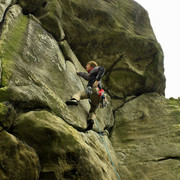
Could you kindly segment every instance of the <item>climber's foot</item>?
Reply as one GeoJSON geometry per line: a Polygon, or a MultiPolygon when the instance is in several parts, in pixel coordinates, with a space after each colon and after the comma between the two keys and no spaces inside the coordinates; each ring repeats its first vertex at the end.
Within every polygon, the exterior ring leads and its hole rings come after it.
{"type": "Polygon", "coordinates": [[[72,99],[68,101],[66,101],[67,106],[68,105],[76,105],[77,106],[78,105],[78,101],[76,99],[72,99]]]}
{"type": "Polygon", "coordinates": [[[86,129],[86,131],[91,130],[93,127],[94,121],[91,119],[90,118],[87,122],[87,126],[88,125],[86,129]]]}

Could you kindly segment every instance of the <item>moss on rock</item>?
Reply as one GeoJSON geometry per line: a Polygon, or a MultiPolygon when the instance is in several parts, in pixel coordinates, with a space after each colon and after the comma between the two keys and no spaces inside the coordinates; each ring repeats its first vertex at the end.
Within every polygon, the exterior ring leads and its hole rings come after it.
{"type": "Polygon", "coordinates": [[[4,127],[3,128],[8,130],[12,125],[16,117],[16,113],[12,105],[8,102],[2,102],[4,103],[0,103],[0,126],[4,127]]]}
{"type": "MultiPolygon", "coordinates": [[[[11,19],[12,22],[9,21],[10,19],[6,21],[5,21],[2,32],[3,32],[0,38],[1,41],[0,46],[0,50],[1,54],[0,55],[2,67],[2,77],[1,86],[7,86],[12,76],[12,72],[14,68],[15,64],[15,63],[14,59],[17,57],[13,56],[18,53],[22,50],[24,35],[25,35],[27,29],[28,19],[26,16],[21,15],[20,17],[14,20],[15,19],[11,19]]],[[[7,13],[6,19],[13,14],[13,8],[11,8],[9,12],[10,13],[7,13]],[[12,13],[11,11],[12,9],[12,13]]],[[[14,6],[14,8],[16,7],[18,6],[14,6]]]]}
{"type": "MultiPolygon", "coordinates": [[[[105,148],[103,142],[98,134],[91,132],[85,134],[79,132],[71,126],[64,122],[65,121],[50,112],[43,110],[41,111],[33,111],[26,113],[20,115],[16,120],[15,125],[13,129],[14,134],[20,139],[24,141],[29,145],[35,149],[40,159],[41,167],[42,167],[41,171],[40,178],[45,179],[49,178],[56,179],[87,179],[92,180],[97,178],[100,179],[115,179],[116,175],[114,171],[105,148]]],[[[104,141],[105,141],[111,153],[112,158],[115,159],[114,151],[107,137],[104,137],[104,141]]]]}
{"type": "Polygon", "coordinates": [[[47,1],[45,6],[43,7],[39,0],[33,2],[26,0],[21,0],[20,3],[24,9],[32,13],[42,21],[42,26],[52,34],[53,34],[57,41],[59,41],[59,37],[62,37],[62,27],[65,33],[67,41],[70,45],[80,61],[84,65],[90,60],[94,60],[98,62],[98,64],[105,67],[109,71],[114,71],[115,76],[118,77],[118,82],[115,89],[113,89],[114,83],[110,75],[105,79],[108,79],[108,84],[107,88],[110,94],[120,98],[126,98],[126,96],[137,95],[146,92],[157,92],[164,95],[165,85],[165,80],[163,62],[163,53],[161,47],[157,41],[151,26],[147,11],[137,3],[134,1],[129,0],[119,1],[111,1],[95,0],[89,1],[59,0],[47,1]],[[132,72],[139,75],[134,87],[132,72]],[[123,63],[117,61],[122,54],[124,55],[123,63]],[[121,78],[122,75],[126,76],[126,80],[121,78]],[[57,13],[58,9],[60,13],[57,13]]]}
{"type": "Polygon", "coordinates": [[[14,136],[10,134],[4,130],[3,129],[0,133],[0,140],[1,138],[0,145],[0,173],[0,179],[6,179],[21,180],[25,179],[30,180],[38,180],[39,178],[39,172],[40,166],[38,157],[35,151],[30,147],[28,145],[21,142],[14,136]]]}

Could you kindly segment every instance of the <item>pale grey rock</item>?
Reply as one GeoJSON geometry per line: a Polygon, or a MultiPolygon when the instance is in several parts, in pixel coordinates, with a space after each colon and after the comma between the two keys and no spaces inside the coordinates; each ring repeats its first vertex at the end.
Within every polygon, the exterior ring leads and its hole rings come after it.
{"type": "Polygon", "coordinates": [[[12,0],[1,0],[0,5],[0,24],[2,22],[4,15],[5,12],[9,5],[11,4],[12,0]]]}
{"type": "MultiPolygon", "coordinates": [[[[69,100],[72,96],[74,94],[80,91],[84,90],[83,81],[76,73],[76,69],[85,71],[68,45],[66,43],[66,49],[72,62],[66,60],[56,41],[49,33],[43,29],[39,23],[22,15],[22,14],[18,5],[11,7],[15,9],[19,8],[19,15],[14,17],[13,24],[8,17],[11,13],[7,12],[7,22],[5,19],[5,30],[3,31],[2,42],[2,47],[8,46],[8,44],[12,42],[11,38],[8,39],[8,43],[5,39],[11,31],[12,37],[16,35],[13,30],[13,28],[19,28],[18,24],[22,22],[23,28],[21,26],[20,32],[22,36],[22,40],[16,45],[17,49],[14,48],[12,52],[13,54],[11,58],[7,53],[7,49],[4,53],[4,64],[3,69],[9,73],[3,75],[3,85],[8,89],[4,93],[3,89],[1,100],[11,101],[18,106],[18,109],[23,109],[46,108],[52,110],[54,113],[62,118],[71,125],[80,130],[84,130],[87,126],[87,120],[88,112],[90,108],[88,100],[85,100],[80,103],[79,107],[66,107],[65,101],[69,100]],[[12,66],[4,66],[11,61],[12,66]],[[7,62],[6,57],[10,60],[7,62]],[[17,50],[21,49],[21,51],[17,50]]],[[[103,121],[99,118],[102,127],[101,130],[108,126],[109,127],[114,124],[113,121],[111,108],[109,107],[110,112],[107,117],[107,122],[105,124],[106,119],[103,115],[103,121]]]]}
{"type": "MultiPolygon", "coordinates": [[[[41,168],[40,179],[108,179],[117,179],[99,131],[101,131],[108,148],[121,179],[131,180],[142,179],[153,180],[170,179],[175,180],[180,178],[179,171],[180,167],[179,160],[179,134],[180,104],[178,100],[171,99],[167,100],[162,96],[155,93],[141,95],[145,92],[157,92],[164,95],[165,82],[163,64],[163,52],[156,39],[150,24],[147,12],[139,5],[133,1],[100,1],[94,0],[90,1],[56,0],[49,1],[33,0],[19,0],[17,6],[15,0],[2,13],[4,18],[1,24],[0,45],[0,55],[2,71],[1,77],[0,98],[0,134],[5,132],[11,137],[4,129],[13,133],[22,141],[35,149],[40,159],[41,168]],[[90,60],[95,60],[107,69],[103,81],[108,94],[108,106],[97,110],[97,117],[98,127],[96,121],[92,130],[82,133],[87,126],[86,121],[90,106],[88,100],[82,100],[78,106],[66,106],[65,101],[70,99],[73,94],[85,88],[87,83],[76,74],[76,70],[86,72],[83,66],[90,60]],[[10,107],[1,103],[7,100],[14,106],[10,107]],[[14,127],[12,126],[16,115],[14,108],[18,114],[14,127]],[[113,143],[109,141],[108,136],[113,143]]],[[[38,167],[34,161],[36,169],[31,169],[29,173],[36,176],[38,167]]],[[[14,170],[18,162],[14,162],[10,167],[14,170]]],[[[26,167],[27,160],[23,159],[22,164],[26,167]]],[[[25,172],[23,168],[22,179],[25,172]]],[[[3,178],[8,175],[3,173],[3,178]]],[[[37,177],[29,177],[33,180],[37,177]]]]}
{"type": "Polygon", "coordinates": [[[106,76],[104,79],[106,86],[111,97],[126,98],[127,96],[138,95],[148,92],[156,92],[164,94],[165,86],[165,80],[163,62],[163,52],[161,46],[157,41],[150,23],[149,17],[147,11],[134,1],[125,0],[121,1],[86,0],[80,1],[68,0],[70,1],[58,0],[48,1],[43,7],[43,1],[37,0],[33,1],[25,0],[20,0],[19,3],[23,9],[30,13],[34,13],[41,21],[43,26],[55,37],[58,42],[62,33],[59,32],[61,28],[58,24],[60,23],[65,33],[65,38],[84,67],[89,60],[94,60],[98,62],[98,64],[105,67],[107,71],[106,76]]]}
{"type": "Polygon", "coordinates": [[[176,100],[168,100],[161,96],[156,93],[152,93],[148,94],[144,94],[125,104],[123,107],[116,111],[115,116],[116,123],[112,133],[111,140],[117,156],[119,166],[119,170],[121,173],[123,179],[145,179],[149,180],[156,179],[179,179],[180,177],[179,171],[180,165],[180,144],[178,143],[180,139],[179,133],[180,129],[180,103],[176,100]]]}

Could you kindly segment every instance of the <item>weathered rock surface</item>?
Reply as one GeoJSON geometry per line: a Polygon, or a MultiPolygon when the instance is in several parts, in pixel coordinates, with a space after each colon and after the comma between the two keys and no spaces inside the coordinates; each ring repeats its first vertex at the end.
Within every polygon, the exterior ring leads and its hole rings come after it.
{"type": "Polygon", "coordinates": [[[10,129],[10,128],[13,124],[16,117],[16,113],[13,107],[10,103],[6,102],[2,102],[4,103],[0,103],[0,126],[1,126],[5,129],[7,130],[10,129]]]}
{"type": "Polygon", "coordinates": [[[61,2],[57,0],[47,0],[49,1],[33,0],[27,1],[19,0],[19,4],[23,7],[24,11],[25,14],[32,13],[42,22],[42,26],[49,32],[59,41],[64,38],[65,35],[62,26],[61,19],[62,13],[61,2]]]}
{"type": "MultiPolygon", "coordinates": [[[[14,43],[19,46],[11,52],[11,56],[5,51],[2,50],[2,65],[3,71],[7,71],[2,78],[2,85],[6,87],[1,89],[1,100],[5,99],[12,102],[17,105],[19,109],[47,108],[55,112],[59,116],[61,117],[70,124],[77,128],[82,129],[86,127],[86,119],[89,108],[88,102],[82,102],[80,106],[80,114],[76,113],[77,108],[74,108],[74,113],[63,103],[72,96],[75,92],[85,89],[80,79],[76,74],[75,66],[69,61],[65,61],[64,57],[56,41],[36,22],[31,19],[28,19],[22,15],[20,7],[16,5],[11,8],[7,15],[9,17],[7,22],[5,21],[4,30],[2,33],[1,42],[4,49],[10,45],[14,39],[6,38],[10,32],[15,34],[17,33],[14,29],[20,30],[17,32],[22,34],[22,40],[14,43]],[[22,28],[18,29],[20,24],[22,24],[22,28]],[[18,11],[17,20],[15,18],[18,11]],[[10,17],[14,18],[10,21],[10,17]]],[[[102,123],[104,127],[109,124],[114,124],[109,121],[114,119],[108,117],[106,123],[106,120],[102,123]]],[[[72,57],[73,61],[77,61],[77,59],[72,57]]],[[[109,112],[113,112],[111,108],[109,112]]]]}
{"type": "Polygon", "coordinates": [[[180,149],[179,144],[180,104],[179,100],[167,100],[160,94],[164,94],[165,80],[163,72],[163,52],[156,39],[150,24],[147,12],[135,2],[130,0],[116,1],[94,0],[90,1],[70,0],[48,0],[44,1],[38,0],[9,0],[0,2],[0,17],[2,18],[0,28],[0,137],[0,179],[39,179],[43,180],[72,179],[100,179],[115,180],[117,177],[105,147],[105,142],[121,180],[138,180],[142,179],[153,180],[175,180],[180,178],[180,149]],[[64,102],[79,90],[84,90],[87,82],[76,75],[76,70],[85,71],[82,65],[92,58],[107,69],[103,82],[108,93],[108,106],[97,110],[97,117],[98,127],[95,121],[93,130],[83,133],[87,125],[86,120],[90,106],[88,100],[84,100],[76,107],[67,107],[64,102]],[[104,142],[100,136],[98,130],[102,131],[104,142]],[[157,92],[147,94],[141,95],[148,92],[157,92]]]}
{"type": "MultiPolygon", "coordinates": [[[[45,1],[34,0],[36,1],[20,0],[20,5],[28,12],[32,13],[37,16],[48,31],[54,34],[54,26],[50,26],[50,24],[54,24],[56,28],[61,23],[66,35],[65,37],[83,65],[88,61],[92,59],[96,60],[101,65],[105,66],[107,70],[105,80],[107,88],[111,96],[123,98],[129,95],[138,95],[145,92],[156,92],[164,94],[165,85],[165,81],[163,63],[163,52],[158,42],[157,42],[151,26],[147,12],[138,4],[136,2],[127,0],[121,1],[87,0],[83,1],[71,0],[67,1],[61,0],[45,1]],[[53,18],[46,17],[48,13],[53,18]],[[56,19],[56,24],[54,21],[56,19]]],[[[55,35],[54,37],[60,42],[59,38],[55,35]]],[[[56,32],[60,32],[61,27],[56,32]]]]}
{"type": "Polygon", "coordinates": [[[12,0],[1,0],[0,5],[0,24],[2,22],[4,14],[9,5],[11,4],[12,0]]]}
{"type": "MultiPolygon", "coordinates": [[[[26,142],[35,149],[40,159],[41,164],[42,168],[41,175],[40,179],[91,179],[89,180],[98,179],[116,179],[116,175],[113,171],[113,166],[112,166],[105,148],[103,142],[98,134],[91,132],[84,134],[85,133],[80,133],[66,123],[60,118],[46,111],[34,111],[23,114],[17,118],[14,129],[14,134],[20,139],[26,142]]],[[[111,153],[113,159],[115,160],[115,155],[110,142],[107,137],[104,136],[105,141],[111,153]]]]}
{"type": "Polygon", "coordinates": [[[170,179],[174,180],[176,179],[180,179],[180,133],[180,101],[176,100],[168,100],[161,96],[155,93],[148,94],[142,95],[135,99],[127,103],[115,113],[116,124],[113,130],[112,136],[111,138],[114,149],[115,149],[119,165],[119,169],[122,179],[157,179],[155,180],[170,179]]]}
{"type": "Polygon", "coordinates": [[[39,159],[36,153],[32,148],[21,142],[15,137],[4,130],[0,132],[0,179],[3,180],[25,180],[23,179],[32,180],[38,180],[39,178],[39,172],[40,168],[39,159]]]}

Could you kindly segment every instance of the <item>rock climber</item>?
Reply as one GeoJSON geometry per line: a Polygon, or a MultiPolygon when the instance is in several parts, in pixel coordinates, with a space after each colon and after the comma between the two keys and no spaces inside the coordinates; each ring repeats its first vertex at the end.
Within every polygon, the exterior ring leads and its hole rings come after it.
{"type": "Polygon", "coordinates": [[[69,105],[78,105],[79,101],[83,99],[87,99],[91,100],[89,101],[91,106],[89,111],[86,130],[89,130],[93,128],[94,121],[96,117],[95,114],[100,102],[102,101],[102,97],[104,96],[104,91],[102,88],[101,83],[101,79],[103,76],[105,72],[105,68],[101,66],[97,66],[99,65],[94,61],[89,61],[86,66],[86,70],[88,73],[76,71],[77,74],[89,82],[85,90],[84,91],[80,91],[73,95],[71,99],[68,101],[66,101],[66,104],[69,105]]]}

